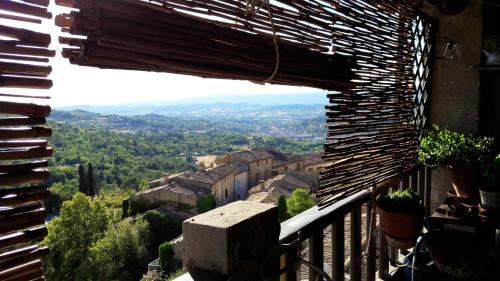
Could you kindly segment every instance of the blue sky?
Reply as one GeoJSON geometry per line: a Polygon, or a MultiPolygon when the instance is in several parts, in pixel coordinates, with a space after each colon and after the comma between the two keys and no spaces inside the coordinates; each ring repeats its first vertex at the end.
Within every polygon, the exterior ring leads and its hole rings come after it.
{"type": "MultiPolygon", "coordinates": [[[[51,62],[54,71],[50,77],[54,82],[54,86],[50,91],[51,100],[47,103],[54,106],[81,105],[94,105],[141,102],[163,100],[172,100],[217,95],[262,94],[283,94],[317,92],[319,90],[303,87],[296,87],[269,85],[260,85],[245,81],[240,81],[209,79],[204,79],[190,76],[161,73],[113,70],[103,70],[94,68],[71,65],[66,59],[62,58],[59,51],[57,55],[51,62]]],[[[58,44],[59,29],[54,25],[53,20],[44,20],[43,24],[36,27],[40,31],[52,33],[52,49],[61,50],[62,46],[58,44]]],[[[68,11],[67,9],[56,6],[52,3],[50,8],[54,15],[68,11]]],[[[41,94],[28,90],[2,90],[6,93],[41,94]]],[[[33,27],[33,25],[20,24],[16,22],[17,27],[33,27]]],[[[7,20],[0,20],[0,24],[10,22],[7,20]]]]}

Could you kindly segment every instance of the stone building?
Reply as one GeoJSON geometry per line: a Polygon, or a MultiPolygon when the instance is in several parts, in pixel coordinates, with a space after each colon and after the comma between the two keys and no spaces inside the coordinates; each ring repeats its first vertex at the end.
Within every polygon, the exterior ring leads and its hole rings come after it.
{"type": "Polygon", "coordinates": [[[216,164],[218,164],[240,162],[248,166],[248,180],[249,186],[254,186],[262,180],[268,180],[272,175],[273,155],[270,154],[263,150],[257,149],[250,149],[226,154],[216,160],[216,164]]]}
{"type": "Polygon", "coordinates": [[[287,154],[274,150],[267,150],[266,152],[273,155],[273,162],[272,175],[274,176],[286,173],[290,171],[295,171],[300,172],[304,171],[304,160],[302,156],[291,154],[287,154]]]}
{"type": "Polygon", "coordinates": [[[290,197],[293,191],[298,188],[304,188],[312,190],[316,189],[318,184],[317,177],[307,173],[291,171],[274,177],[251,188],[248,193],[248,200],[264,203],[277,203],[279,196],[290,197]]]}
{"type": "Polygon", "coordinates": [[[249,169],[248,165],[239,161],[235,161],[230,164],[233,168],[234,170],[234,174],[235,196],[235,200],[241,200],[245,199],[249,188],[249,169]]]}
{"type": "Polygon", "coordinates": [[[171,179],[179,183],[192,185],[205,188],[211,191],[215,197],[217,207],[235,201],[235,177],[234,168],[228,164],[222,164],[215,167],[199,172],[185,172],[171,179]]]}
{"type": "Polygon", "coordinates": [[[325,161],[319,153],[315,154],[304,155],[303,157],[304,161],[304,171],[308,173],[316,173],[316,174],[325,169],[330,163],[329,161],[325,161]]]}

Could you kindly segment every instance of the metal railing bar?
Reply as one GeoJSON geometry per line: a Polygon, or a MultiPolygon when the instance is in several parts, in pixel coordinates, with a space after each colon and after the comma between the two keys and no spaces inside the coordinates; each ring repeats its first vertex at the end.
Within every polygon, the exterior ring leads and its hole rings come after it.
{"type": "Polygon", "coordinates": [[[319,230],[317,229],[324,229],[329,226],[332,222],[336,221],[351,212],[354,208],[358,207],[367,202],[370,198],[371,194],[369,190],[364,190],[350,197],[341,200],[325,208],[321,209],[317,206],[307,210],[300,214],[282,223],[281,222],[280,242],[296,239],[299,231],[301,232],[301,236],[305,239],[311,236],[319,230]]]}
{"type": "Polygon", "coordinates": [[[344,221],[344,217],[340,217],[332,226],[332,279],[336,281],[345,281],[345,272],[344,274],[345,269],[344,265],[345,253],[345,234],[344,232],[345,228],[344,221]]]}

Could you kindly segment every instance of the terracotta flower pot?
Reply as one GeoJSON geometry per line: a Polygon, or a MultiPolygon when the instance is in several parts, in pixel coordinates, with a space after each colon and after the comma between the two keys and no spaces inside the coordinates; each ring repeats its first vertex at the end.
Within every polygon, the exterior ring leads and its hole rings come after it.
{"type": "Polygon", "coordinates": [[[389,211],[379,208],[377,208],[381,218],[381,224],[383,228],[385,233],[392,238],[403,241],[415,241],[422,229],[423,225],[424,209],[422,208],[409,213],[401,213],[389,211]]]}
{"type": "Polygon", "coordinates": [[[453,187],[457,196],[464,198],[477,198],[478,192],[478,184],[480,177],[480,170],[473,166],[469,165],[457,164],[447,166],[450,172],[453,187]]]}

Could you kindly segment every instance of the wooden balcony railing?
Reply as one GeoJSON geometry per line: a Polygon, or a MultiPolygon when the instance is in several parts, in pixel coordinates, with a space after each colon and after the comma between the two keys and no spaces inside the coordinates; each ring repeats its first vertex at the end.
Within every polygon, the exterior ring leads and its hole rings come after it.
{"type": "MultiPolygon", "coordinates": [[[[282,247],[279,274],[273,278],[264,280],[296,281],[311,280],[326,280],[342,281],[346,279],[353,281],[371,281],[376,279],[377,271],[380,278],[385,278],[388,274],[389,260],[394,260],[398,252],[396,249],[387,249],[382,231],[378,225],[378,220],[374,201],[376,197],[391,190],[407,187],[411,187],[422,197],[428,214],[430,209],[430,169],[423,167],[419,167],[411,171],[386,181],[376,186],[371,190],[365,190],[324,208],[314,207],[282,223],[279,239],[279,243],[282,247]]],[[[194,275],[186,273],[176,281],[199,280],[237,280],[228,276],[207,277],[213,275],[207,274],[194,275]]]]}

